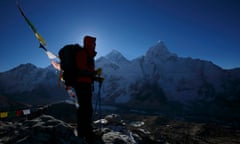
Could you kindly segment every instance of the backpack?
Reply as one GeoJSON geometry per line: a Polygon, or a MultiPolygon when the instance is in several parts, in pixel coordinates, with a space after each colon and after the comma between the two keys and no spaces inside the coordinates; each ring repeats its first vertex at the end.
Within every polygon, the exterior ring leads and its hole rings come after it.
{"type": "Polygon", "coordinates": [[[66,85],[71,86],[73,85],[75,80],[77,76],[77,70],[75,56],[76,58],[76,53],[81,50],[82,50],[82,47],[80,45],[76,44],[69,44],[71,45],[67,45],[60,49],[58,53],[60,60],[60,66],[63,71],[62,77],[66,85]]]}

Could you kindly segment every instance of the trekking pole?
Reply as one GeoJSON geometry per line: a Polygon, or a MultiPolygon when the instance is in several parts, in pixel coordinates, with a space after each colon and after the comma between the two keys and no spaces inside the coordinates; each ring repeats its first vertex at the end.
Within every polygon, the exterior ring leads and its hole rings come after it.
{"type": "Polygon", "coordinates": [[[97,112],[98,107],[100,112],[98,113],[101,114],[101,92],[102,82],[99,82],[98,93],[97,94],[95,106],[95,110],[94,110],[96,114],[97,112]]]}
{"type": "MultiPolygon", "coordinates": [[[[100,121],[102,117],[101,103],[101,92],[102,82],[99,82],[98,96],[99,105],[99,109],[100,121]]],[[[102,127],[102,121],[101,123],[101,129],[102,127]]]]}
{"type": "Polygon", "coordinates": [[[101,91],[102,85],[104,78],[99,75],[97,77],[99,85],[98,87],[98,91],[96,101],[95,108],[95,112],[98,113],[99,116],[98,117],[100,121],[100,131],[102,131],[102,126],[103,128],[102,121],[102,115],[101,100],[101,91]]]}

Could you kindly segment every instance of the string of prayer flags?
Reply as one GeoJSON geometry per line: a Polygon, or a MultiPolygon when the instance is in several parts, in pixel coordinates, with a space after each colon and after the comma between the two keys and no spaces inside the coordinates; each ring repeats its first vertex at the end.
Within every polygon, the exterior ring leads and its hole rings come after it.
{"type": "Polygon", "coordinates": [[[6,112],[0,112],[0,118],[4,118],[17,116],[17,117],[25,115],[27,115],[31,114],[31,113],[30,109],[23,109],[25,110],[21,110],[6,112]]]}

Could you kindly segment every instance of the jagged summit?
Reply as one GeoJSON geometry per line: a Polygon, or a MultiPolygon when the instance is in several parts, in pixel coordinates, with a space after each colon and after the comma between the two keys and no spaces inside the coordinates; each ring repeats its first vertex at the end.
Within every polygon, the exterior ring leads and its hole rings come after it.
{"type": "Polygon", "coordinates": [[[146,56],[154,57],[165,58],[171,56],[176,56],[176,54],[169,52],[168,48],[166,47],[163,41],[159,40],[156,44],[149,48],[150,49],[146,52],[146,56]]]}
{"type": "Polygon", "coordinates": [[[21,64],[18,66],[14,68],[9,70],[10,71],[16,71],[16,69],[19,73],[19,70],[23,72],[35,70],[33,69],[37,69],[37,68],[34,64],[30,63],[25,63],[27,64],[21,64]]]}
{"type": "Polygon", "coordinates": [[[156,44],[157,45],[161,45],[165,46],[165,44],[163,40],[158,40],[156,44]]]}
{"type": "Polygon", "coordinates": [[[119,64],[119,62],[122,63],[124,62],[125,63],[129,61],[118,51],[114,49],[113,49],[110,53],[105,56],[105,58],[111,61],[112,62],[119,64]]]}

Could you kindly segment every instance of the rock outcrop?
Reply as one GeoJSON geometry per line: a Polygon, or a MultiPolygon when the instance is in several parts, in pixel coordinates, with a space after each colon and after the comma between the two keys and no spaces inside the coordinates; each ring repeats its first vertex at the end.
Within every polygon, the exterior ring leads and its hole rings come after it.
{"type": "MultiPolygon", "coordinates": [[[[94,121],[94,132],[101,137],[101,141],[96,141],[96,143],[117,144],[190,144],[194,143],[199,144],[225,144],[227,143],[236,144],[240,143],[240,131],[239,127],[222,126],[214,124],[198,123],[175,121],[170,120],[157,116],[152,116],[129,114],[121,116],[117,114],[110,114],[101,119],[94,121]]],[[[85,140],[77,137],[75,131],[76,124],[68,123],[48,115],[42,115],[31,119],[22,118],[14,121],[0,121],[0,143],[9,144],[15,143],[20,144],[44,144],[48,143],[55,144],[86,144],[85,140]]]]}

